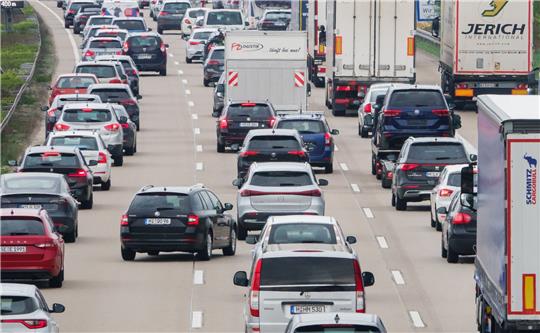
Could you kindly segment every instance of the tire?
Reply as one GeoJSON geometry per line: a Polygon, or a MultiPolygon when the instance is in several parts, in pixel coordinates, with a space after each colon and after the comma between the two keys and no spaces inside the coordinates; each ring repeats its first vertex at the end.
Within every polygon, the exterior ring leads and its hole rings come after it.
{"type": "Polygon", "coordinates": [[[57,2],[57,3],[56,7],[59,8],[63,7],[62,6],[62,4],[57,2]]]}
{"type": "Polygon", "coordinates": [[[63,284],[64,278],[64,269],[62,268],[58,275],[54,277],[49,280],[49,287],[54,288],[61,288],[63,284]]]}
{"type": "Polygon", "coordinates": [[[376,162],[375,157],[373,154],[372,156],[371,169],[371,173],[372,175],[376,175],[376,162]]]}
{"type": "Polygon", "coordinates": [[[443,258],[447,258],[447,251],[444,247],[442,239],[441,240],[441,257],[443,258]]]}
{"type": "Polygon", "coordinates": [[[165,76],[167,75],[167,71],[166,67],[159,70],[159,75],[161,76],[165,76]]]}
{"type": "Polygon", "coordinates": [[[340,116],[345,116],[345,112],[344,110],[342,111],[337,111],[336,112],[335,107],[330,108],[332,109],[332,115],[337,117],[340,116]]]}
{"type": "Polygon", "coordinates": [[[395,204],[396,210],[401,211],[405,211],[407,208],[407,201],[404,199],[399,198],[399,197],[397,194],[395,197],[395,204]]]}
{"type": "Polygon", "coordinates": [[[75,26],[74,25],[73,32],[75,34],[80,34],[80,29],[79,29],[75,26]]]}
{"type": "Polygon", "coordinates": [[[64,234],[63,237],[66,243],[74,243],[76,240],[77,234],[77,230],[76,232],[75,226],[73,230],[73,231],[69,233],[64,234]]]}
{"type": "Polygon", "coordinates": [[[203,79],[203,84],[205,87],[209,87],[209,80],[203,79]]]}
{"type": "Polygon", "coordinates": [[[225,151],[225,145],[220,143],[219,140],[217,142],[216,149],[218,153],[224,153],[225,151]]]}
{"type": "Polygon", "coordinates": [[[368,136],[368,130],[367,132],[364,128],[360,128],[359,126],[359,132],[361,137],[364,138],[368,138],[369,134],[368,136]]]}
{"type": "Polygon", "coordinates": [[[157,28],[158,35],[159,33],[160,35],[163,34],[163,29],[157,28]]]}
{"type": "Polygon", "coordinates": [[[69,23],[65,22],[64,23],[64,27],[67,29],[69,29],[70,25],[69,23]]]}
{"type": "Polygon", "coordinates": [[[204,261],[209,261],[212,255],[213,239],[211,230],[207,234],[206,240],[204,246],[204,250],[197,252],[197,256],[199,260],[204,261]]]}
{"type": "Polygon", "coordinates": [[[126,156],[130,156],[134,155],[135,151],[135,145],[132,146],[134,147],[126,148],[125,149],[125,154],[126,156]]]}
{"type": "Polygon", "coordinates": [[[430,213],[431,225],[432,228],[436,228],[437,221],[435,219],[434,221],[433,215],[434,214],[430,213]]]}
{"type": "Polygon", "coordinates": [[[185,59],[186,63],[190,64],[194,61],[190,58],[188,58],[187,55],[185,59]]]}
{"type": "Polygon", "coordinates": [[[237,239],[240,240],[244,241],[246,238],[248,233],[246,229],[239,224],[238,226],[238,230],[237,239]]]}
{"type": "Polygon", "coordinates": [[[457,263],[459,259],[459,254],[455,252],[452,248],[448,242],[447,257],[447,262],[450,263],[457,263]]]}
{"type": "Polygon", "coordinates": [[[436,231],[442,231],[442,223],[437,220],[436,223],[436,227],[435,225],[436,231]]]}
{"type": "Polygon", "coordinates": [[[117,166],[118,167],[123,165],[123,155],[119,155],[117,156],[113,156],[114,166],[117,166]]]}
{"type": "Polygon", "coordinates": [[[101,190],[104,191],[109,191],[111,186],[111,180],[110,178],[106,181],[108,182],[101,183],[101,190]]]}
{"type": "Polygon", "coordinates": [[[136,252],[132,250],[127,248],[121,247],[121,255],[123,260],[126,261],[132,261],[134,260],[136,256],[136,252]]]}
{"type": "Polygon", "coordinates": [[[154,17],[153,12],[151,9],[149,15],[152,19],[154,17]]]}
{"type": "Polygon", "coordinates": [[[230,232],[231,243],[226,247],[222,249],[223,253],[223,255],[227,256],[231,256],[235,255],[236,249],[236,240],[237,242],[236,230],[234,226],[233,227],[230,232]]]}
{"type": "Polygon", "coordinates": [[[150,256],[157,256],[159,255],[159,251],[149,251],[148,254],[150,256]]]}
{"type": "Polygon", "coordinates": [[[395,194],[392,193],[391,202],[391,206],[394,207],[395,207],[396,203],[395,194]]]}
{"type": "Polygon", "coordinates": [[[381,180],[382,178],[382,173],[377,173],[376,171],[376,175],[375,175],[377,180],[381,180]]]}
{"type": "Polygon", "coordinates": [[[82,202],[81,204],[81,208],[84,209],[91,209],[93,206],[93,194],[92,192],[89,199],[82,202]]]}
{"type": "Polygon", "coordinates": [[[325,173],[328,174],[333,173],[333,163],[330,163],[326,165],[325,168],[325,173]]]}
{"type": "Polygon", "coordinates": [[[391,187],[391,181],[390,181],[386,179],[382,179],[381,182],[381,187],[387,189],[391,187]]]}

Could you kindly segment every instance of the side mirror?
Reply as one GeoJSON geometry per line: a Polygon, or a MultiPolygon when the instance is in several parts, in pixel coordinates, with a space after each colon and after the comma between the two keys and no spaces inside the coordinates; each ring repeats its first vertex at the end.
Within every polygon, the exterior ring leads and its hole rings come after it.
{"type": "Polygon", "coordinates": [[[446,215],[448,213],[446,207],[439,207],[437,210],[437,214],[446,215]]]}
{"type": "Polygon", "coordinates": [[[121,124],[124,124],[128,122],[128,118],[125,116],[120,116],[119,121],[121,124]]]}
{"type": "Polygon", "coordinates": [[[50,108],[48,106],[44,105],[40,107],[41,111],[45,112],[50,108]]]}
{"type": "Polygon", "coordinates": [[[143,96],[139,94],[140,95],[138,95],[135,97],[139,100],[143,98],[143,96]]]}
{"type": "Polygon", "coordinates": [[[454,129],[458,129],[462,127],[461,116],[457,114],[453,114],[452,117],[452,121],[453,127],[454,129]]]}
{"type": "Polygon", "coordinates": [[[238,187],[236,188],[241,188],[244,182],[242,178],[238,178],[234,180],[233,179],[232,185],[238,187]]]}
{"type": "Polygon", "coordinates": [[[333,135],[338,135],[340,134],[339,130],[335,129],[332,129],[330,133],[333,135]]]}
{"type": "Polygon", "coordinates": [[[224,205],[224,209],[222,210],[226,211],[229,211],[233,209],[233,205],[230,203],[225,203],[224,205]]]}
{"type": "Polygon", "coordinates": [[[363,272],[362,275],[362,279],[364,287],[366,287],[374,285],[375,281],[375,279],[374,275],[370,272],[363,272]]]}
{"type": "Polygon", "coordinates": [[[18,164],[16,160],[9,160],[8,163],[8,165],[13,167],[18,166],[18,164]]]}
{"type": "Polygon", "coordinates": [[[220,116],[220,113],[216,111],[215,110],[212,114],[212,117],[216,118],[220,116]]]}
{"type": "Polygon", "coordinates": [[[346,238],[346,242],[349,244],[355,244],[357,241],[356,237],[352,236],[347,236],[346,238]]]}
{"type": "Polygon", "coordinates": [[[253,245],[257,243],[258,241],[258,237],[255,235],[247,235],[245,240],[247,244],[249,244],[253,245]]]}
{"type": "Polygon", "coordinates": [[[471,162],[476,162],[478,158],[477,154],[471,154],[470,153],[469,158],[471,162]]]}
{"type": "Polygon", "coordinates": [[[461,205],[468,208],[472,210],[476,210],[474,207],[474,198],[473,194],[461,194],[460,199],[461,205]]]}
{"type": "Polygon", "coordinates": [[[246,27],[250,25],[249,22],[245,21],[247,22],[244,22],[244,26],[246,26],[246,27]]]}
{"type": "Polygon", "coordinates": [[[233,284],[237,286],[241,286],[244,287],[248,286],[249,281],[247,277],[247,273],[244,271],[239,271],[235,273],[233,279],[233,284]]]}
{"type": "Polygon", "coordinates": [[[328,180],[324,179],[319,179],[318,181],[318,185],[321,186],[327,186],[329,184],[328,180]]]}
{"type": "Polygon", "coordinates": [[[54,303],[51,309],[49,309],[49,312],[54,313],[63,313],[65,310],[65,306],[61,304],[57,303],[54,303]]]}
{"type": "Polygon", "coordinates": [[[90,160],[88,164],[88,166],[94,166],[98,165],[98,161],[96,160],[90,160]]]}

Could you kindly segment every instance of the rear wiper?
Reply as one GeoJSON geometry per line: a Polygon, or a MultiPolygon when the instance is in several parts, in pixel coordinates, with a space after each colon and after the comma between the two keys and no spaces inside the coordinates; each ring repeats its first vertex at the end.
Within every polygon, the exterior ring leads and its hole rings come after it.
{"type": "Polygon", "coordinates": [[[177,208],[167,207],[159,207],[155,209],[157,210],[155,211],[170,210],[174,210],[177,208]]]}
{"type": "Polygon", "coordinates": [[[430,105],[421,104],[418,104],[414,106],[417,107],[426,107],[430,105]]]}
{"type": "Polygon", "coordinates": [[[53,166],[53,164],[52,163],[44,162],[39,164],[41,166],[53,166]]]}
{"type": "Polygon", "coordinates": [[[284,186],[282,187],[291,186],[296,186],[296,184],[292,183],[280,183],[279,186],[284,186]]]}
{"type": "Polygon", "coordinates": [[[437,157],[436,160],[446,160],[451,159],[451,157],[437,157]]]}
{"type": "Polygon", "coordinates": [[[285,146],[272,146],[272,149],[280,149],[287,148],[285,146]]]}
{"type": "Polygon", "coordinates": [[[325,244],[324,243],[323,241],[311,240],[304,240],[300,243],[314,243],[316,244],[321,243],[325,244]]]}

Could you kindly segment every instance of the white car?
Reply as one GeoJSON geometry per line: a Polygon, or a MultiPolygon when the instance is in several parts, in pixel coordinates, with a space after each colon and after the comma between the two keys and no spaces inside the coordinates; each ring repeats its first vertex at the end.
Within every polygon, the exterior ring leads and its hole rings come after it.
{"type": "Polygon", "coordinates": [[[339,313],[332,312],[328,313],[320,313],[300,314],[292,317],[284,333],[311,332],[369,332],[386,333],[387,331],[382,321],[377,315],[357,313],[339,313]]]}
{"type": "Polygon", "coordinates": [[[88,33],[93,26],[109,25],[112,21],[114,18],[114,16],[95,15],[90,17],[89,18],[81,34],[82,34],[83,39],[86,38],[88,33]]]}
{"type": "Polygon", "coordinates": [[[71,146],[78,147],[84,157],[86,162],[91,170],[94,177],[94,184],[100,184],[102,190],[108,191],[111,186],[112,157],[101,137],[97,132],[74,130],[76,131],[58,132],[53,132],[49,135],[47,143],[48,146],[71,146]],[[97,165],[91,166],[89,162],[93,160],[97,161],[97,165]]]}
{"type": "Polygon", "coordinates": [[[193,60],[198,59],[202,59],[204,54],[204,48],[211,35],[218,30],[214,29],[196,29],[193,33],[189,39],[185,42],[186,48],[186,63],[192,63],[193,60]]]}
{"type": "Polygon", "coordinates": [[[442,229],[442,223],[444,223],[446,215],[437,213],[437,209],[444,207],[447,211],[454,193],[460,191],[461,183],[461,172],[462,168],[468,166],[467,164],[459,164],[457,165],[449,165],[444,168],[439,177],[436,185],[431,192],[430,196],[431,214],[431,226],[440,232],[442,229]]]}
{"type": "Polygon", "coordinates": [[[385,95],[389,88],[394,85],[391,83],[380,83],[371,85],[367,92],[363,102],[360,106],[358,110],[358,135],[363,138],[367,138],[370,132],[373,132],[373,128],[375,116],[375,110],[374,106],[376,102],[377,96],[385,95]]]}
{"type": "Polygon", "coordinates": [[[206,12],[203,20],[202,27],[205,28],[220,28],[226,31],[239,30],[244,30],[248,24],[245,20],[244,16],[240,10],[228,9],[215,9],[206,12]]]}
{"type": "Polygon", "coordinates": [[[60,331],[57,323],[51,315],[53,313],[60,313],[64,312],[65,308],[62,304],[55,303],[49,308],[41,292],[36,286],[28,284],[2,283],[0,290],[1,313],[0,332],[7,333],[20,333],[24,332],[41,333],[56,333],[60,331]]]}
{"type": "Polygon", "coordinates": [[[197,18],[200,17],[204,17],[206,13],[210,9],[206,8],[198,7],[196,8],[191,8],[187,10],[182,21],[181,26],[181,30],[184,38],[186,39],[191,35],[197,18]]]}

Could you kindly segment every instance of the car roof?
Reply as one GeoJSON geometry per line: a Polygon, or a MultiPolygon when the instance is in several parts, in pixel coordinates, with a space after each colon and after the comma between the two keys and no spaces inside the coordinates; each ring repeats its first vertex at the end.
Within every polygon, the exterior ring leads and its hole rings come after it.
{"type": "Polygon", "coordinates": [[[106,88],[114,89],[118,89],[120,88],[126,90],[130,90],[130,86],[127,84],[120,84],[100,83],[95,83],[97,84],[92,84],[88,86],[87,91],[89,91],[92,89],[108,89],[106,88]]]}
{"type": "Polygon", "coordinates": [[[535,120],[537,125],[539,117],[540,96],[528,95],[483,95],[478,97],[480,107],[481,106],[486,105],[485,109],[491,118],[499,119],[503,123],[508,121],[525,120],[535,120]]]}
{"type": "Polygon", "coordinates": [[[74,136],[93,137],[97,138],[101,135],[96,131],[80,130],[72,130],[70,131],[54,131],[49,134],[52,137],[59,137],[74,136]]]}
{"type": "Polygon", "coordinates": [[[294,136],[298,136],[298,132],[296,130],[290,129],[275,129],[271,128],[273,129],[258,129],[250,130],[247,134],[251,137],[260,136],[277,135],[294,136]]]}
{"type": "Polygon", "coordinates": [[[118,29],[120,28],[116,25],[112,24],[102,24],[100,25],[92,25],[91,24],[90,29],[110,29],[121,30],[123,29],[118,29]]]}
{"type": "Polygon", "coordinates": [[[41,217],[40,215],[43,209],[39,208],[0,208],[0,216],[3,217],[15,217],[19,216],[36,217],[41,217]]]}
{"type": "Polygon", "coordinates": [[[409,137],[408,141],[409,140],[413,143],[431,143],[435,142],[452,143],[458,143],[463,145],[463,142],[457,138],[449,137],[409,137]]]}
{"type": "Polygon", "coordinates": [[[254,162],[252,168],[252,172],[276,171],[311,171],[311,166],[306,162],[254,162]]]}
{"type": "Polygon", "coordinates": [[[10,173],[2,174],[1,177],[5,179],[24,178],[34,178],[38,177],[45,178],[64,179],[64,175],[55,173],[35,172],[21,172],[19,173],[10,173]]]}
{"type": "Polygon", "coordinates": [[[401,84],[397,85],[397,84],[389,88],[393,91],[404,90],[432,90],[441,91],[442,93],[441,87],[437,85],[417,84],[413,85],[409,84],[401,84]]]}
{"type": "Polygon", "coordinates": [[[192,8],[188,8],[187,11],[203,10],[207,11],[211,10],[211,9],[204,7],[190,7],[192,8]]]}
{"type": "Polygon", "coordinates": [[[470,166],[467,164],[455,164],[453,165],[449,165],[445,166],[445,169],[450,173],[461,172],[462,168],[470,166]]]}
{"type": "Polygon", "coordinates": [[[70,146],[46,146],[42,145],[44,146],[35,146],[27,148],[26,154],[29,154],[47,152],[56,151],[60,153],[74,153],[80,150],[76,147],[70,146]]]}
{"type": "Polygon", "coordinates": [[[113,40],[120,41],[121,43],[121,39],[119,37],[113,36],[97,36],[99,37],[93,36],[92,38],[91,36],[89,41],[102,40],[113,40]]]}
{"type": "Polygon", "coordinates": [[[212,32],[219,31],[215,28],[199,28],[195,30],[194,29],[193,33],[200,32],[212,32]]]}
{"type": "Polygon", "coordinates": [[[85,102],[84,102],[80,103],[71,103],[67,105],[64,107],[64,111],[68,109],[87,108],[89,108],[110,109],[110,104],[106,103],[85,102]]]}
{"type": "MultiPolygon", "coordinates": [[[[229,100],[227,103],[228,106],[234,104],[240,104],[249,103],[260,104],[273,105],[267,100],[229,100]]],[[[220,77],[221,79],[221,76],[220,77]]]]}
{"type": "Polygon", "coordinates": [[[374,83],[376,84],[372,84],[369,88],[369,90],[381,90],[388,89],[392,87],[405,87],[410,86],[409,84],[401,83],[374,83]]]}
{"type": "Polygon", "coordinates": [[[268,244],[265,249],[262,258],[302,257],[327,257],[349,259],[356,259],[356,255],[350,252],[347,246],[340,244],[304,243],[306,244],[268,244]]]}
{"type": "Polygon", "coordinates": [[[128,37],[128,38],[132,37],[149,36],[157,37],[161,38],[161,36],[156,32],[151,31],[148,31],[144,32],[134,32],[129,34],[128,37]]]}
{"type": "Polygon", "coordinates": [[[264,12],[264,14],[271,12],[282,12],[291,13],[291,9],[266,9],[264,12]]]}
{"type": "Polygon", "coordinates": [[[58,75],[57,79],[68,77],[92,77],[97,78],[95,74],[89,73],[64,73],[66,74],[62,74],[58,75]]]}
{"type": "Polygon", "coordinates": [[[113,60],[112,61],[118,60],[116,61],[125,60],[131,60],[131,57],[127,55],[100,55],[95,58],[97,62],[113,60]]]}
{"type": "Polygon", "coordinates": [[[324,118],[324,112],[316,112],[294,113],[288,113],[280,114],[278,111],[278,122],[284,120],[321,120],[321,122],[324,118]]]}
{"type": "Polygon", "coordinates": [[[210,9],[208,12],[208,13],[213,12],[241,12],[241,10],[239,9],[227,9],[223,8],[221,9],[210,9]]]}
{"type": "Polygon", "coordinates": [[[283,216],[270,216],[267,221],[267,224],[270,223],[273,225],[282,224],[300,223],[323,224],[332,224],[334,225],[338,223],[335,218],[330,216],[303,215],[285,215],[283,216]]]}
{"type": "Polygon", "coordinates": [[[332,324],[336,323],[336,314],[338,317],[338,324],[353,324],[368,325],[377,326],[380,321],[380,319],[377,315],[373,314],[357,313],[342,313],[329,312],[325,313],[299,314],[293,316],[292,320],[295,327],[302,326],[310,325],[327,324],[332,324]]]}
{"type": "Polygon", "coordinates": [[[148,185],[141,188],[136,194],[151,193],[165,193],[163,192],[178,194],[188,194],[195,190],[204,188],[204,184],[196,184],[192,186],[158,186],[148,185]]]}
{"type": "Polygon", "coordinates": [[[95,61],[81,61],[76,64],[76,67],[83,66],[103,66],[105,65],[110,66],[114,66],[114,63],[112,62],[101,61],[97,61],[93,60],[95,61]]]}
{"type": "Polygon", "coordinates": [[[74,99],[72,98],[96,98],[100,100],[101,100],[99,96],[94,94],[91,94],[86,93],[82,94],[63,94],[55,96],[55,99],[60,100],[69,101],[74,99]]]}
{"type": "Polygon", "coordinates": [[[140,17],[115,17],[113,20],[113,22],[118,21],[143,21],[144,23],[144,18],[140,17]]]}
{"type": "Polygon", "coordinates": [[[34,297],[37,289],[38,288],[34,285],[30,284],[8,283],[2,283],[2,288],[0,288],[0,294],[6,296],[19,296],[34,297]]]}
{"type": "Polygon", "coordinates": [[[89,17],[89,21],[92,18],[96,17],[103,18],[113,18],[114,20],[115,16],[109,15],[93,15],[89,17]]]}
{"type": "Polygon", "coordinates": [[[187,3],[191,5],[191,1],[187,0],[164,0],[163,3],[163,4],[168,3],[187,3]]]}

